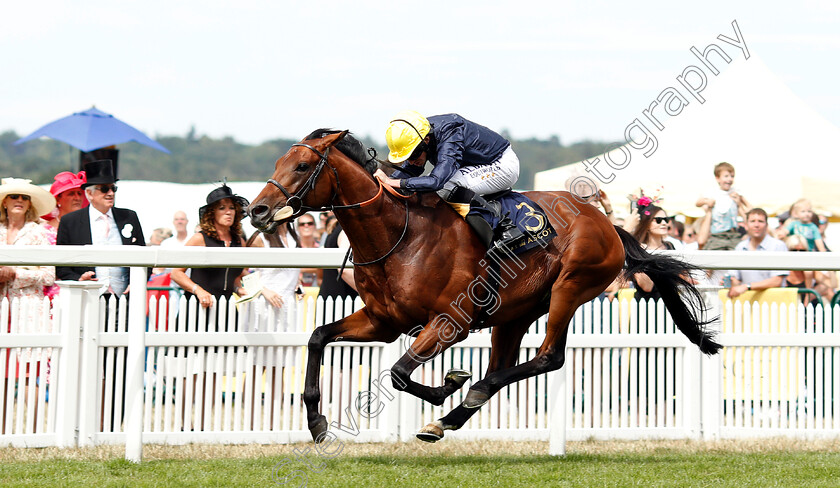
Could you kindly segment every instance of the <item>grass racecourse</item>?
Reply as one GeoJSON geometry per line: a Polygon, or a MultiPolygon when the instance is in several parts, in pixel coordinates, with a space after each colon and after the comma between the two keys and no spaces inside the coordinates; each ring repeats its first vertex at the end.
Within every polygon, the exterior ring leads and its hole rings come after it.
{"type": "Polygon", "coordinates": [[[312,445],[232,446],[199,445],[177,446],[146,446],[142,464],[132,464],[122,459],[124,447],[116,446],[69,450],[0,448],[0,486],[217,486],[400,487],[446,487],[522,486],[529,487],[558,486],[747,486],[751,487],[840,486],[840,441],[769,440],[702,442],[685,441],[569,442],[565,458],[549,457],[546,442],[442,442],[431,446],[417,441],[404,444],[347,444],[344,450],[333,458],[325,460],[310,452],[302,458],[296,456],[312,445]]]}

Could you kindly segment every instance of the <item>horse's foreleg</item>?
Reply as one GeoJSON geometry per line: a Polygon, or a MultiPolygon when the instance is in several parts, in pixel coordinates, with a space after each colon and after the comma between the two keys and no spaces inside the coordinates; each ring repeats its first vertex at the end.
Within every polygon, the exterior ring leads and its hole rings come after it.
{"type": "Polygon", "coordinates": [[[459,370],[450,370],[444,378],[444,385],[439,387],[429,387],[411,380],[410,376],[416,368],[440,354],[451,346],[465,338],[469,333],[469,329],[451,321],[442,319],[443,316],[439,316],[423,329],[418,335],[406,353],[391,368],[391,375],[393,383],[395,389],[409,393],[436,406],[442,405],[445,399],[461,388],[471,376],[470,372],[459,370]]]}
{"type": "Polygon", "coordinates": [[[348,341],[365,342],[380,341],[388,343],[393,341],[399,336],[399,332],[389,329],[375,326],[368,317],[364,308],[339,321],[316,328],[313,332],[308,343],[308,358],[303,399],[307,410],[308,427],[314,440],[317,442],[328,427],[327,420],[319,411],[319,404],[321,399],[319,382],[322,358],[325,346],[339,339],[348,341]]]}

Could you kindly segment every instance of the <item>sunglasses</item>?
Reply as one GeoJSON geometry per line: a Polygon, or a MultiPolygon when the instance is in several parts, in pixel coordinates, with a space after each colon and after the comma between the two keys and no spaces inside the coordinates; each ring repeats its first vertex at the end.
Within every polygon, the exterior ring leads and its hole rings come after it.
{"type": "Polygon", "coordinates": [[[313,222],[298,222],[298,225],[301,226],[313,226],[316,224],[313,222]]]}
{"type": "Polygon", "coordinates": [[[657,224],[667,223],[670,221],[670,217],[666,217],[668,216],[664,217],[654,217],[653,221],[654,220],[657,224]]]}
{"type": "Polygon", "coordinates": [[[116,192],[117,190],[117,185],[112,184],[110,185],[99,185],[95,187],[101,192],[104,193],[108,193],[108,191],[111,191],[116,192]]]}
{"type": "Polygon", "coordinates": [[[412,161],[418,159],[423,152],[427,150],[427,146],[425,142],[421,142],[415,149],[411,154],[408,159],[408,160],[412,161]]]}
{"type": "Polygon", "coordinates": [[[9,198],[13,200],[16,200],[21,198],[25,201],[30,201],[31,199],[32,198],[28,195],[22,194],[9,194],[8,197],[9,198]]]}
{"type": "Polygon", "coordinates": [[[792,249],[789,251],[794,252],[806,252],[809,250],[805,249],[792,249]]]}

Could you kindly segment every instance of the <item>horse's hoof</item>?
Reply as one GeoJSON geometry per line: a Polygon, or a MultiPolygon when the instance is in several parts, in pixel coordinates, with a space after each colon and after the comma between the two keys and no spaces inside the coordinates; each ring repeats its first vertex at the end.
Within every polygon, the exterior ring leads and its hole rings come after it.
{"type": "Polygon", "coordinates": [[[486,393],[470,389],[462,404],[466,408],[471,409],[475,409],[480,407],[487,403],[491,397],[486,393]]]}
{"type": "Polygon", "coordinates": [[[443,438],[444,432],[439,420],[428,424],[419,431],[416,435],[418,439],[425,442],[433,443],[443,438]]]}
{"type": "Polygon", "coordinates": [[[468,371],[460,369],[450,369],[444,378],[445,382],[452,382],[458,386],[459,388],[464,385],[466,381],[472,377],[472,373],[468,371]]]}
{"type": "Polygon", "coordinates": [[[309,429],[313,439],[313,441],[318,442],[323,441],[322,435],[328,430],[328,424],[325,416],[321,415],[313,422],[310,422],[309,429]]]}

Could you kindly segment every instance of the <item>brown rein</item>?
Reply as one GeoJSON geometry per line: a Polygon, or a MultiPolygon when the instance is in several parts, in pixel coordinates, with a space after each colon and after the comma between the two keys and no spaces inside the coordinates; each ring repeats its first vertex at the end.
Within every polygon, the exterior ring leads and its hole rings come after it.
{"type": "Polygon", "coordinates": [[[383,260],[392,254],[403,240],[407,232],[409,221],[409,215],[408,200],[413,195],[402,195],[390,186],[382,182],[381,179],[375,177],[379,185],[379,191],[370,199],[364,202],[344,207],[347,208],[361,208],[371,204],[379,198],[383,194],[383,190],[388,192],[393,196],[403,200],[405,208],[405,221],[403,230],[401,235],[397,241],[391,249],[381,257],[371,261],[359,263],[352,260],[351,256],[352,248],[349,248],[343,262],[339,276],[341,275],[348,259],[356,266],[361,266],[373,264],[383,260]]]}
{"type": "Polygon", "coordinates": [[[379,177],[374,177],[379,185],[379,190],[373,197],[363,202],[346,206],[332,208],[361,208],[371,204],[377,200],[383,194],[383,190],[400,199],[405,200],[409,199],[414,194],[405,195],[401,194],[392,187],[384,183],[379,177]]]}

